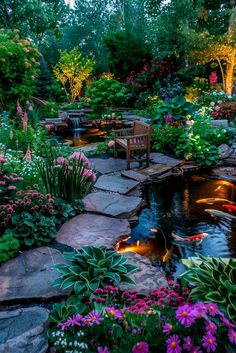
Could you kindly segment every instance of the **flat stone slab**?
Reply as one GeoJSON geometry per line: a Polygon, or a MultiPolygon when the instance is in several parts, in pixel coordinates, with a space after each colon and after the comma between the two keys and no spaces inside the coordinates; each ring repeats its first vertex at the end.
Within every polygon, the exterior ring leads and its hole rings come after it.
{"type": "Polygon", "coordinates": [[[118,286],[122,290],[130,290],[135,289],[140,293],[145,295],[149,295],[155,288],[159,289],[167,286],[167,281],[165,277],[156,267],[152,266],[150,262],[147,258],[140,255],[136,253],[129,252],[122,254],[122,255],[128,258],[128,263],[129,263],[138,267],[140,269],[128,276],[136,282],[136,286],[128,285],[124,285],[122,284],[118,286]]]}
{"type": "Polygon", "coordinates": [[[159,164],[154,164],[156,165],[151,165],[151,166],[141,170],[140,173],[144,174],[147,177],[155,177],[163,174],[169,171],[173,167],[167,166],[169,165],[159,164]]]}
{"type": "Polygon", "coordinates": [[[121,175],[127,178],[137,181],[141,183],[146,181],[148,178],[148,177],[138,172],[132,170],[128,170],[126,171],[122,171],[121,175]]]}
{"type": "Polygon", "coordinates": [[[126,194],[138,186],[140,183],[136,181],[128,179],[123,178],[118,176],[113,176],[103,175],[98,178],[98,179],[94,186],[99,189],[101,189],[107,191],[116,192],[122,194],[126,194]]]}
{"type": "Polygon", "coordinates": [[[112,194],[101,191],[102,192],[97,192],[89,194],[84,198],[85,210],[89,212],[92,212],[107,215],[114,217],[123,218],[129,218],[136,214],[137,211],[141,208],[143,200],[139,197],[131,196],[126,196],[118,194],[119,193],[112,194]]]}
{"type": "MultiPolygon", "coordinates": [[[[116,159],[112,157],[111,157],[107,159],[95,158],[90,158],[90,160],[96,171],[97,171],[102,174],[107,174],[119,171],[126,170],[127,168],[127,164],[126,160],[122,159],[116,159]]],[[[131,162],[131,166],[134,168],[138,166],[139,164],[136,162],[131,162]]]]}
{"type": "Polygon", "coordinates": [[[104,216],[100,215],[90,214],[82,214],[73,218],[68,222],[63,225],[60,229],[57,236],[56,241],[60,243],[66,244],[76,249],[82,247],[86,245],[92,245],[97,247],[101,246],[105,246],[111,249],[115,243],[119,238],[130,234],[131,232],[129,224],[126,219],[118,219],[104,216]]]}
{"type": "Polygon", "coordinates": [[[48,326],[47,322],[48,318],[48,310],[43,308],[35,307],[25,308],[11,311],[4,311],[0,312],[0,353],[45,353],[48,347],[47,330],[48,326]]]}
{"type": "Polygon", "coordinates": [[[161,153],[155,152],[154,152],[150,154],[150,158],[153,163],[162,164],[169,165],[167,166],[174,167],[178,165],[183,161],[181,160],[167,156],[161,153]]]}
{"type": "Polygon", "coordinates": [[[47,247],[43,247],[27,251],[15,258],[0,266],[0,303],[11,302],[13,301],[22,302],[32,299],[36,300],[43,299],[55,298],[69,294],[70,290],[64,291],[56,287],[51,286],[52,282],[58,277],[58,271],[52,269],[51,267],[56,263],[65,263],[66,261],[62,255],[58,250],[47,247]]]}

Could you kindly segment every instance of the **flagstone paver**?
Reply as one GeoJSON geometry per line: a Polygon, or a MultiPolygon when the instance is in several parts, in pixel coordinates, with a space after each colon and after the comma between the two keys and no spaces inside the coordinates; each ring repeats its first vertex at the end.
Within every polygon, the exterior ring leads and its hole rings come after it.
{"type": "Polygon", "coordinates": [[[57,287],[52,287],[51,284],[58,276],[58,272],[51,267],[56,263],[67,262],[58,250],[47,247],[42,247],[28,251],[0,266],[0,303],[11,302],[15,301],[22,302],[32,299],[49,299],[60,297],[70,293],[70,290],[63,291],[57,287]]]}
{"type": "Polygon", "coordinates": [[[96,192],[89,194],[84,198],[85,210],[88,212],[92,212],[111,216],[121,218],[129,218],[136,214],[136,213],[141,207],[144,201],[140,197],[128,196],[121,195],[117,193],[107,193],[103,191],[99,191],[101,192],[96,192]]]}
{"type": "Polygon", "coordinates": [[[150,158],[153,163],[162,164],[169,165],[167,166],[174,167],[178,165],[183,161],[172,157],[170,157],[161,153],[155,152],[154,152],[150,154],[150,158]]]}
{"type": "Polygon", "coordinates": [[[10,311],[4,311],[0,312],[0,353],[46,353],[48,346],[47,332],[48,324],[47,322],[48,318],[48,310],[43,308],[35,307],[30,308],[24,308],[16,310],[10,311]]]}
{"type": "Polygon", "coordinates": [[[137,172],[133,170],[125,170],[127,171],[122,171],[121,174],[123,176],[130,179],[141,182],[141,183],[146,181],[148,178],[149,177],[142,174],[139,172],[137,172]]]}
{"type": "MultiPolygon", "coordinates": [[[[119,171],[126,170],[127,168],[127,163],[125,159],[116,159],[112,157],[111,157],[107,159],[97,158],[90,158],[90,160],[96,171],[102,174],[106,174],[113,173],[119,171]]],[[[139,164],[136,162],[132,162],[131,166],[134,168],[138,166],[139,164]]]]}
{"type": "Polygon", "coordinates": [[[101,178],[100,176],[94,186],[96,188],[104,190],[113,192],[117,192],[121,194],[126,194],[128,193],[139,185],[140,183],[136,181],[124,178],[118,176],[102,175],[101,178]]]}
{"type": "Polygon", "coordinates": [[[123,236],[130,235],[131,231],[129,225],[128,220],[124,219],[119,219],[100,215],[92,214],[82,214],[73,218],[68,222],[63,225],[59,231],[57,236],[56,241],[70,246],[76,249],[86,245],[97,246],[95,247],[104,246],[112,248],[114,244],[119,238],[123,236]]]}

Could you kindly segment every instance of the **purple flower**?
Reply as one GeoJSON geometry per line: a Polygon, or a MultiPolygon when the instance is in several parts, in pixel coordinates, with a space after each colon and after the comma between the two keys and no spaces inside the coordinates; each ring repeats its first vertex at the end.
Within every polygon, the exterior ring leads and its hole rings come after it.
{"type": "Polygon", "coordinates": [[[167,115],[166,118],[166,123],[169,124],[171,123],[173,118],[172,115],[167,115]]]}
{"type": "Polygon", "coordinates": [[[104,348],[99,346],[97,349],[97,352],[100,353],[109,353],[109,351],[106,345],[104,348]]]}
{"type": "Polygon", "coordinates": [[[149,347],[147,343],[145,342],[139,342],[135,344],[132,349],[132,353],[148,353],[149,351],[149,347]]]}
{"type": "Polygon", "coordinates": [[[199,302],[196,303],[194,307],[195,307],[195,309],[197,312],[197,314],[199,318],[202,317],[206,316],[207,312],[207,307],[205,303],[199,301],[199,302]]]}
{"type": "Polygon", "coordinates": [[[207,323],[206,324],[206,331],[211,332],[213,335],[217,330],[217,325],[214,323],[210,321],[207,323]]]}
{"type": "Polygon", "coordinates": [[[220,313],[222,323],[224,323],[227,328],[233,328],[236,326],[234,324],[230,322],[227,318],[225,318],[224,314],[220,313]]]}
{"type": "Polygon", "coordinates": [[[184,338],[184,343],[183,348],[188,351],[189,351],[193,348],[192,341],[192,340],[189,336],[184,338]]]}
{"type": "Polygon", "coordinates": [[[71,327],[76,326],[80,326],[82,323],[83,316],[79,314],[75,314],[77,315],[73,315],[73,316],[68,318],[66,322],[62,323],[59,323],[58,326],[60,328],[63,330],[67,328],[73,326],[71,327]]]}
{"type": "Polygon", "coordinates": [[[230,343],[235,344],[236,344],[236,331],[235,331],[232,329],[231,328],[228,332],[228,335],[230,343]]]}
{"type": "Polygon", "coordinates": [[[177,311],[176,312],[176,317],[178,321],[186,327],[187,327],[191,326],[197,317],[198,315],[197,311],[192,307],[188,304],[185,304],[185,305],[178,307],[177,311]]]}
{"type": "Polygon", "coordinates": [[[190,352],[191,353],[202,353],[202,352],[199,347],[195,346],[194,346],[190,352]]]}
{"type": "Polygon", "coordinates": [[[215,352],[217,345],[216,339],[212,334],[208,332],[205,336],[203,336],[202,340],[202,344],[204,348],[206,348],[207,353],[214,352],[215,352]]]}
{"type": "Polygon", "coordinates": [[[91,311],[88,315],[84,317],[82,321],[85,326],[93,326],[95,324],[99,325],[100,324],[102,320],[104,320],[100,315],[100,313],[99,312],[92,310],[94,311],[91,311]]]}
{"type": "Polygon", "coordinates": [[[163,327],[163,332],[166,333],[170,333],[171,329],[172,331],[173,325],[169,323],[166,323],[163,327]]]}
{"type": "Polygon", "coordinates": [[[107,313],[113,316],[117,319],[122,320],[123,317],[121,311],[117,309],[114,307],[106,307],[106,309],[107,313]]]}
{"type": "Polygon", "coordinates": [[[180,341],[177,335],[173,335],[166,341],[167,345],[167,353],[181,353],[182,351],[182,349],[179,344],[180,342],[180,341]]]}
{"type": "Polygon", "coordinates": [[[214,317],[216,314],[219,314],[218,305],[214,303],[208,303],[210,304],[206,304],[208,313],[212,316],[214,317]]]}

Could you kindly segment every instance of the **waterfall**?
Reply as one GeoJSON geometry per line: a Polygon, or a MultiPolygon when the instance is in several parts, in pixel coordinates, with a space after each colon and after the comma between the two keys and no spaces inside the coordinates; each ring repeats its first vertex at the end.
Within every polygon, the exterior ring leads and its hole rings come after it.
{"type": "Polygon", "coordinates": [[[81,117],[77,116],[78,115],[73,116],[69,115],[71,116],[69,117],[72,124],[73,129],[75,129],[75,130],[80,128],[81,126],[81,117]]]}

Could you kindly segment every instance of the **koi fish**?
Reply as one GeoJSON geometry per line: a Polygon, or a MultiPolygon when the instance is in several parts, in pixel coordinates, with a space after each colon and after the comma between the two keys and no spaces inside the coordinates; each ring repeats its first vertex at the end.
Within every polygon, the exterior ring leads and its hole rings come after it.
{"type": "Polygon", "coordinates": [[[236,220],[236,217],[232,215],[225,212],[220,211],[215,209],[206,209],[203,211],[205,211],[211,215],[211,216],[221,218],[227,218],[232,220],[236,220]]]}
{"type": "Polygon", "coordinates": [[[236,211],[236,205],[225,204],[222,206],[228,210],[226,211],[233,212],[231,211],[236,211]]]}
{"type": "Polygon", "coordinates": [[[181,237],[176,234],[172,232],[171,234],[174,239],[178,241],[184,241],[188,242],[201,241],[207,236],[210,234],[208,233],[201,233],[185,238],[181,237]]]}
{"type": "Polygon", "coordinates": [[[203,198],[205,199],[200,199],[195,202],[197,203],[201,203],[199,204],[203,203],[210,204],[210,205],[218,202],[226,202],[230,204],[234,204],[235,203],[231,201],[226,199],[220,198],[203,198]]]}

